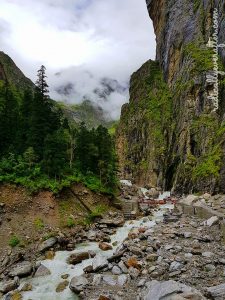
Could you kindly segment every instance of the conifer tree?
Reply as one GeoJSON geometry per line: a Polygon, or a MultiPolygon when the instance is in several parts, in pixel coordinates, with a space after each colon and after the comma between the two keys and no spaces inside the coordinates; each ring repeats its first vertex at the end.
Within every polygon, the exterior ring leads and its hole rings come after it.
{"type": "Polygon", "coordinates": [[[60,119],[56,112],[53,110],[53,106],[48,94],[48,85],[46,81],[45,68],[44,66],[41,66],[40,70],[38,70],[38,77],[34,94],[34,98],[33,105],[31,121],[30,140],[30,146],[32,146],[41,160],[43,158],[44,144],[45,139],[48,134],[51,134],[60,127],[60,119]]]}

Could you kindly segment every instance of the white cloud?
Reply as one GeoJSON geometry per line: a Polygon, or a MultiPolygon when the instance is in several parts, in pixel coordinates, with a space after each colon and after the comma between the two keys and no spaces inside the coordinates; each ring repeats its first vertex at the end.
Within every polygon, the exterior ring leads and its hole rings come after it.
{"type": "MultiPolygon", "coordinates": [[[[146,60],[155,56],[155,39],[152,26],[148,15],[145,0],[27,0],[0,0],[0,39],[3,50],[13,58],[18,65],[31,79],[35,80],[36,70],[43,63],[47,68],[52,96],[59,98],[54,92],[55,87],[62,83],[73,83],[76,89],[70,101],[75,102],[81,101],[83,95],[91,93],[102,77],[109,77],[117,80],[124,85],[129,79],[130,74],[142,65],[146,60]],[[60,77],[53,75],[58,71],[62,72],[60,77]]],[[[127,94],[115,93],[108,98],[109,103],[103,103],[104,107],[114,106],[118,116],[118,107],[127,100],[127,94]]]]}

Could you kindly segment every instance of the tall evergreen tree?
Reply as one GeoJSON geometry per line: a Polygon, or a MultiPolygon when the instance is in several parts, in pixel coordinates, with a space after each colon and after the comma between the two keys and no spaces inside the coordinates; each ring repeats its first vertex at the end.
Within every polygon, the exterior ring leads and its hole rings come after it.
{"type": "Polygon", "coordinates": [[[45,139],[48,134],[51,134],[60,127],[60,119],[56,112],[53,110],[53,106],[48,94],[48,86],[46,80],[45,70],[46,70],[44,66],[41,66],[40,70],[38,70],[38,77],[34,94],[33,108],[31,120],[30,140],[28,141],[38,155],[41,160],[43,158],[44,144],[45,139]]]}

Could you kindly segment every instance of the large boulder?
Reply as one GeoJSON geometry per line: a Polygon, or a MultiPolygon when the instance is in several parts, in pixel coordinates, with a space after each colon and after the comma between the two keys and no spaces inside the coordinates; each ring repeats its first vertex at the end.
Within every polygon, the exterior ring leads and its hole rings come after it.
{"type": "Polygon", "coordinates": [[[167,300],[174,300],[178,298],[176,297],[179,296],[181,297],[177,299],[184,299],[186,298],[182,297],[182,295],[186,294],[190,294],[192,298],[189,299],[207,300],[206,299],[200,292],[195,289],[175,281],[170,280],[168,281],[163,281],[159,282],[159,281],[154,280],[148,283],[147,284],[147,292],[144,297],[143,299],[146,300],[162,300],[160,299],[167,300]]]}
{"type": "Polygon", "coordinates": [[[90,256],[88,252],[82,252],[80,253],[74,253],[69,256],[67,260],[67,263],[75,265],[80,263],[84,260],[89,259],[90,256]]]}
{"type": "Polygon", "coordinates": [[[93,265],[93,271],[95,272],[100,270],[108,266],[108,260],[103,256],[97,255],[99,256],[96,256],[93,260],[92,267],[93,265]]]}
{"type": "Polygon", "coordinates": [[[17,277],[22,277],[30,275],[32,273],[33,267],[32,263],[28,261],[24,261],[24,262],[19,263],[13,267],[12,268],[9,273],[9,276],[12,277],[19,276],[17,277]]]}
{"type": "Polygon", "coordinates": [[[19,285],[19,278],[17,277],[16,279],[16,277],[12,280],[4,280],[0,282],[0,293],[3,293],[4,294],[16,289],[19,285]]]}
{"type": "Polygon", "coordinates": [[[86,285],[88,285],[88,280],[83,276],[76,276],[71,279],[70,284],[69,286],[72,291],[77,294],[79,294],[83,290],[86,285]]]}
{"type": "Polygon", "coordinates": [[[46,276],[51,274],[50,270],[48,268],[41,264],[38,268],[34,276],[35,277],[39,277],[46,276]]]}
{"type": "Polygon", "coordinates": [[[38,247],[39,252],[43,252],[54,246],[57,242],[58,241],[56,237],[52,237],[48,239],[47,240],[40,244],[39,249],[38,247]]]}

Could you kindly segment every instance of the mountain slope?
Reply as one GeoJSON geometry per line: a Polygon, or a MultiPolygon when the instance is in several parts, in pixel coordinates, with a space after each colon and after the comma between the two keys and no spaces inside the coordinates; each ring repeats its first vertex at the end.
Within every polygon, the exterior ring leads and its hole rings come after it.
{"type": "MultiPolygon", "coordinates": [[[[158,70],[150,70],[144,65],[135,75],[137,83],[134,83],[134,74],[131,79],[131,93],[130,104],[123,108],[118,132],[117,147],[119,149],[120,169],[124,176],[131,177],[136,181],[143,184],[159,185],[166,189],[171,189],[181,192],[200,191],[225,191],[224,181],[225,177],[225,139],[224,135],[225,129],[223,118],[225,110],[224,93],[224,79],[220,78],[219,110],[215,113],[209,96],[213,94],[213,85],[207,78],[212,75],[213,65],[212,51],[205,46],[213,32],[213,11],[216,6],[219,12],[219,43],[225,42],[224,0],[216,1],[216,5],[210,0],[183,1],[147,0],[147,6],[154,25],[157,43],[157,52],[156,59],[169,92],[166,97],[162,92],[162,87],[154,85],[154,77],[158,70]],[[156,123],[152,122],[157,104],[161,107],[162,97],[172,109],[166,119],[163,112],[156,123]],[[162,144],[163,150],[158,149],[157,143],[162,144]],[[165,124],[162,129],[158,131],[159,124],[165,124]],[[132,147],[129,147],[131,138],[134,141],[132,147]],[[121,143],[128,146],[122,150],[121,143]],[[158,133],[158,138],[151,137],[158,133]],[[146,107],[148,107],[148,113],[146,118],[146,107]],[[143,78],[143,67],[146,73],[143,78]],[[157,93],[152,97],[152,91],[157,93]],[[146,88],[151,90],[146,93],[146,88]],[[140,84],[143,80],[144,84],[140,84]]],[[[220,67],[222,71],[225,56],[225,51],[220,50],[220,67]]]]}
{"type": "Polygon", "coordinates": [[[25,76],[22,72],[16,65],[12,59],[6,54],[4,52],[0,51],[0,80],[6,80],[11,84],[15,86],[18,89],[33,88],[34,86],[33,82],[25,76]]]}

